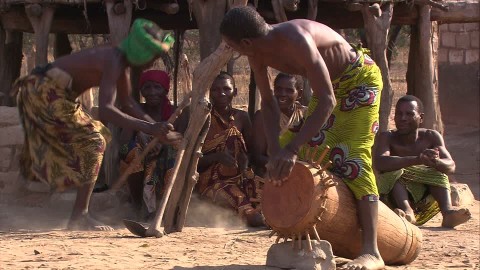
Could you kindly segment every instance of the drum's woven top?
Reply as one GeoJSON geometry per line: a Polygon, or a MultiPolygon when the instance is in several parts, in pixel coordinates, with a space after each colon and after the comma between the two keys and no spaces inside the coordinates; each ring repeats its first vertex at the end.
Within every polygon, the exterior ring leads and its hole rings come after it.
{"type": "Polygon", "coordinates": [[[303,162],[297,162],[294,167],[288,179],[279,187],[273,186],[272,182],[266,182],[262,194],[262,210],[268,224],[274,228],[289,228],[299,223],[306,216],[310,209],[314,199],[314,178],[308,167],[303,162]]]}

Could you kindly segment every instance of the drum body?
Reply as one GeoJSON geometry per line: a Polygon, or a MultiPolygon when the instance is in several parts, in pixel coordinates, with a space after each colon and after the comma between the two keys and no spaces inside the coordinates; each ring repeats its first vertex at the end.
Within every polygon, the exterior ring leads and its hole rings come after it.
{"type": "MultiPolygon", "coordinates": [[[[319,170],[319,166],[314,166],[304,162],[297,162],[288,180],[279,187],[274,186],[269,182],[265,183],[262,196],[262,210],[266,220],[279,237],[296,239],[309,238],[315,239],[317,231],[319,237],[330,242],[332,246],[334,254],[346,258],[353,259],[359,256],[362,242],[361,229],[357,216],[356,205],[356,200],[353,194],[342,180],[325,171],[319,170]]],[[[379,203],[377,232],[378,244],[381,255],[386,264],[407,264],[413,261],[418,255],[421,248],[422,234],[418,228],[396,214],[380,201],[379,203]]]]}

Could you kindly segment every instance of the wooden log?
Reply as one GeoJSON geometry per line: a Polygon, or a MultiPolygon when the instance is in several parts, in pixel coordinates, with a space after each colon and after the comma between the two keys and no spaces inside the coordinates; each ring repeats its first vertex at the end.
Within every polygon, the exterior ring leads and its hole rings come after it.
{"type": "Polygon", "coordinates": [[[221,41],[221,36],[219,30],[221,22],[223,18],[224,13],[227,7],[226,1],[193,1],[192,6],[192,10],[198,25],[199,32],[200,38],[200,58],[203,60],[215,50],[219,45],[221,41]],[[212,29],[216,29],[213,32],[212,29]]]}
{"type": "Polygon", "coordinates": [[[388,33],[390,26],[393,13],[393,4],[387,2],[383,7],[383,11],[380,17],[374,16],[369,10],[368,4],[364,4],[364,8],[362,10],[362,15],[364,19],[368,45],[372,53],[373,58],[381,70],[383,82],[383,88],[381,96],[379,130],[385,132],[388,128],[388,124],[392,101],[393,97],[393,93],[390,80],[388,64],[386,56],[388,33]]]}
{"type": "Polygon", "coordinates": [[[409,55],[409,64],[407,72],[407,93],[418,97],[422,102],[424,106],[424,117],[422,127],[432,129],[436,129],[443,133],[443,127],[440,114],[437,110],[439,110],[436,92],[436,83],[433,51],[431,37],[436,33],[432,33],[432,27],[430,19],[431,7],[426,5],[418,6],[420,17],[417,25],[412,26],[410,50],[409,55]]]}
{"type": "Polygon", "coordinates": [[[185,187],[186,181],[190,181],[192,176],[187,175],[189,166],[198,162],[198,155],[193,154],[201,151],[201,144],[198,146],[196,138],[202,129],[208,116],[210,109],[207,97],[207,92],[213,82],[214,79],[221,69],[231,57],[233,52],[226,44],[222,42],[215,52],[209,55],[206,59],[202,60],[195,70],[193,76],[193,84],[192,101],[190,109],[190,120],[186,131],[184,135],[184,140],[186,144],[185,153],[182,160],[176,162],[181,162],[179,172],[169,199],[164,218],[165,233],[170,233],[176,231],[181,231],[183,228],[183,224],[177,224],[177,217],[183,215],[187,210],[189,204],[183,204],[180,210],[179,203],[185,187]]]}
{"type": "Polygon", "coordinates": [[[14,106],[16,102],[16,98],[10,96],[10,90],[12,85],[16,78],[20,76],[20,72],[21,68],[22,60],[23,33],[15,31],[8,33],[4,30],[0,23],[0,57],[1,61],[0,68],[0,83],[1,87],[0,92],[3,96],[0,101],[0,105],[7,106],[14,106]],[[7,35],[9,36],[7,39],[7,35]]]}
{"type": "MultiPolygon", "coordinates": [[[[195,152],[192,160],[188,169],[187,176],[191,176],[186,179],[187,184],[183,190],[180,201],[178,205],[178,210],[177,215],[175,218],[175,231],[182,231],[186,220],[186,216],[192,193],[195,186],[198,181],[199,177],[197,170],[198,163],[199,159],[202,154],[201,152],[195,152]]],[[[195,144],[194,149],[198,149],[201,150],[204,141],[208,132],[211,122],[211,115],[209,114],[205,123],[195,144]]]]}
{"type": "Polygon", "coordinates": [[[41,6],[37,4],[25,5],[25,11],[30,22],[34,30],[36,52],[35,65],[45,65],[48,61],[48,39],[53,18],[55,11],[55,6],[51,5],[45,5],[41,6]]]}

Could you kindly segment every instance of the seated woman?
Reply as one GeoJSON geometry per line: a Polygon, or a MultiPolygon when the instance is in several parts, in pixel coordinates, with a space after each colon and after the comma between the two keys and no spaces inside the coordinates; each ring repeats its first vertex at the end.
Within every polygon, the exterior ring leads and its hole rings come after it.
{"type": "MultiPolygon", "coordinates": [[[[303,123],[307,107],[300,104],[298,101],[302,96],[303,90],[303,81],[301,77],[284,73],[279,73],[274,80],[274,94],[281,112],[280,121],[280,127],[281,129],[280,136],[286,136],[285,132],[289,130],[295,133],[299,130],[303,123]]],[[[254,170],[256,175],[263,177],[266,171],[265,167],[268,161],[266,136],[263,130],[263,120],[262,111],[260,110],[255,113],[253,127],[256,131],[254,135],[254,145],[253,150],[254,170]]]]}
{"type": "Polygon", "coordinates": [[[258,198],[259,181],[255,177],[252,170],[248,166],[249,159],[247,150],[251,144],[251,123],[247,112],[232,108],[232,99],[237,93],[234,80],[230,74],[222,72],[215,79],[210,90],[210,97],[213,107],[211,114],[211,124],[202,149],[203,156],[199,160],[198,166],[199,178],[196,189],[201,195],[219,205],[234,209],[241,216],[246,219],[248,225],[255,227],[264,225],[263,217],[252,198],[258,198]]]}
{"type": "MultiPolygon", "coordinates": [[[[127,180],[131,195],[132,201],[136,209],[141,210],[143,205],[148,213],[143,218],[147,219],[154,214],[156,207],[156,198],[161,191],[164,184],[165,175],[167,170],[173,167],[175,158],[175,152],[171,146],[163,146],[157,145],[139,165],[135,167],[127,180]]],[[[140,77],[139,84],[140,91],[146,102],[141,104],[143,109],[153,121],[167,121],[169,117],[173,114],[174,108],[171,104],[167,96],[170,82],[169,76],[166,72],[158,70],[150,70],[142,73],[140,77]]],[[[120,174],[122,174],[135,159],[142,153],[145,146],[151,141],[153,137],[142,132],[127,129],[123,129],[120,138],[121,143],[120,156],[120,174]]]]}

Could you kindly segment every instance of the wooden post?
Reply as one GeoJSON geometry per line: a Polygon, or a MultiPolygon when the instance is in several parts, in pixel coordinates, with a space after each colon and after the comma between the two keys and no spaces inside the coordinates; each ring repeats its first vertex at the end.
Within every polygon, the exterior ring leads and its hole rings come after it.
{"type": "Polygon", "coordinates": [[[419,66],[416,68],[414,88],[416,96],[422,100],[424,107],[424,116],[423,127],[432,129],[436,129],[442,124],[438,124],[436,120],[440,118],[436,111],[437,97],[435,93],[434,76],[434,62],[432,44],[431,40],[432,34],[432,26],[430,20],[430,15],[431,7],[427,5],[421,5],[419,8],[419,18],[417,26],[419,34],[418,45],[418,51],[415,63],[419,66]]]}
{"type": "Polygon", "coordinates": [[[389,74],[389,70],[386,56],[388,33],[393,13],[393,3],[385,3],[382,9],[381,15],[377,17],[368,4],[364,4],[362,10],[362,14],[364,21],[367,38],[367,42],[372,53],[372,57],[381,70],[383,82],[383,88],[381,96],[379,130],[383,131],[387,130],[393,95],[389,74]]]}
{"type": "MultiPolygon", "coordinates": [[[[127,37],[130,29],[132,14],[132,0],[125,0],[122,2],[117,2],[113,0],[106,0],[105,2],[110,34],[110,41],[112,45],[119,44],[123,39],[127,37]]],[[[119,159],[118,153],[120,147],[118,139],[119,139],[120,132],[119,128],[109,123],[108,126],[112,134],[112,140],[107,147],[104,156],[103,164],[105,173],[105,178],[104,180],[106,184],[112,184],[117,180],[119,173],[118,169],[119,159]]],[[[136,85],[132,85],[132,89],[136,87],[136,85]]]]}
{"type": "Polygon", "coordinates": [[[219,30],[220,25],[227,7],[227,1],[194,1],[189,5],[192,5],[192,9],[199,29],[200,41],[200,58],[203,60],[209,55],[217,48],[221,41],[221,36],[219,30]]]}
{"type": "Polygon", "coordinates": [[[0,105],[7,106],[15,106],[16,101],[15,97],[11,97],[10,94],[11,87],[16,78],[20,76],[20,72],[22,63],[22,54],[23,34],[22,32],[12,31],[8,32],[4,31],[0,23],[0,57],[1,61],[0,68],[0,86],[2,86],[0,93],[0,105]]]}
{"type": "Polygon", "coordinates": [[[411,26],[411,33],[409,57],[407,73],[407,94],[416,96],[421,100],[424,106],[424,119],[422,127],[437,130],[443,134],[443,124],[441,118],[440,110],[437,99],[438,81],[436,73],[436,59],[438,44],[438,30],[432,31],[432,24],[430,21],[431,7],[427,5],[417,6],[419,14],[417,25],[411,26]]]}
{"type": "Polygon", "coordinates": [[[198,65],[193,74],[193,83],[192,100],[190,108],[190,118],[187,130],[184,135],[184,141],[186,144],[185,152],[182,159],[175,162],[181,162],[178,174],[170,196],[165,214],[164,221],[165,232],[169,233],[177,231],[182,231],[184,224],[178,223],[180,217],[184,216],[187,210],[193,186],[188,184],[188,181],[192,181],[193,177],[191,173],[196,171],[196,166],[199,156],[203,142],[198,140],[198,136],[204,126],[210,111],[210,105],[207,95],[208,91],[216,76],[225,65],[231,57],[233,52],[225,43],[221,43],[217,50],[211,54],[198,65]],[[190,188],[184,188],[190,185],[190,188]]]}
{"type": "Polygon", "coordinates": [[[117,2],[113,0],[106,0],[105,2],[108,19],[110,34],[110,40],[113,45],[115,45],[119,43],[128,35],[132,17],[132,0],[125,0],[122,2],[117,2]]]}
{"type": "Polygon", "coordinates": [[[25,11],[28,18],[34,30],[35,42],[36,48],[36,52],[35,65],[43,65],[48,63],[48,39],[51,26],[55,10],[55,6],[46,4],[45,5],[35,4],[29,4],[25,6],[25,11]]]}

